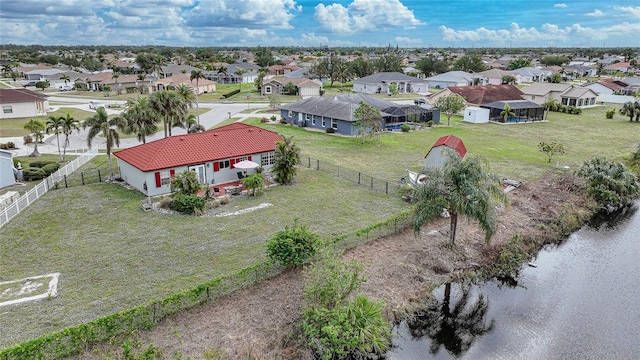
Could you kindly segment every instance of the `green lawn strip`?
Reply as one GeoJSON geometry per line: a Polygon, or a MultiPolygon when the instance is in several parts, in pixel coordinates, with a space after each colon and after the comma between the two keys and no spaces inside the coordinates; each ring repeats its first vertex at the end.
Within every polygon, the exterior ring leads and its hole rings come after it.
{"type": "Polygon", "coordinates": [[[268,202],[274,205],[248,214],[226,217],[196,217],[143,212],[140,208],[141,194],[110,184],[97,184],[50,191],[0,230],[0,251],[3,255],[0,261],[4,279],[16,279],[60,271],[59,296],[54,300],[29,303],[14,307],[2,317],[3,333],[0,348],[118,311],[171,295],[182,289],[191,288],[216,277],[231,273],[265,260],[264,240],[272,233],[292,224],[295,217],[323,236],[330,237],[355,231],[405,209],[407,205],[397,198],[374,192],[314,170],[301,169],[295,185],[269,187],[264,196],[255,198],[235,197],[225,210],[232,211],[268,202]]]}
{"type": "Polygon", "coordinates": [[[26,118],[4,119],[0,120],[0,137],[14,137],[27,135],[28,131],[24,129],[24,125],[31,119],[41,119],[45,124],[49,116],[59,117],[60,116],[64,116],[68,113],[75,119],[79,121],[83,120],[93,115],[94,113],[74,108],[60,108],[60,109],[52,112],[48,112],[47,116],[31,117],[26,118]]]}

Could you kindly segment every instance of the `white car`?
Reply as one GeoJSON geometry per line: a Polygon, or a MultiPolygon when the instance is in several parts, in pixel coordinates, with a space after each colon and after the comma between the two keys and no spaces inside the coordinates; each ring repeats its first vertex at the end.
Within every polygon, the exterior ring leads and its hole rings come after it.
{"type": "Polygon", "coordinates": [[[92,109],[105,108],[105,105],[101,102],[96,100],[93,100],[89,101],[89,108],[92,109]]]}
{"type": "Polygon", "coordinates": [[[70,91],[74,90],[74,85],[61,85],[58,87],[59,91],[70,91]]]}

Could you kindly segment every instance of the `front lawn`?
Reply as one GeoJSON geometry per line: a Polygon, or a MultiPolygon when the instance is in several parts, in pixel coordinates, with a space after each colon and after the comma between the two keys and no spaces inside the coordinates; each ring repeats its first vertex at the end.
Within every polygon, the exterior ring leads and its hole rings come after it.
{"type": "Polygon", "coordinates": [[[49,116],[59,117],[60,116],[65,116],[68,112],[75,120],[81,121],[93,115],[95,113],[74,108],[67,108],[63,107],[55,111],[47,113],[47,116],[31,117],[26,118],[4,119],[0,120],[0,137],[21,137],[28,134],[28,131],[24,129],[24,125],[31,119],[41,119],[45,124],[49,116]]]}

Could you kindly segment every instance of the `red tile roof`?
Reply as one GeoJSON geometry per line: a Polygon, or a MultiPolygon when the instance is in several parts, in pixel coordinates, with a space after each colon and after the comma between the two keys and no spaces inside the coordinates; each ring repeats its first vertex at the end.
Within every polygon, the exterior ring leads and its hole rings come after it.
{"type": "Polygon", "coordinates": [[[37,92],[26,89],[12,89],[0,88],[0,103],[13,103],[32,102],[36,101],[37,102],[46,100],[48,96],[37,92]]]}
{"type": "Polygon", "coordinates": [[[453,135],[447,135],[439,138],[429,151],[425,157],[426,158],[433,149],[442,146],[446,146],[451,148],[457,152],[461,159],[464,157],[467,151],[466,148],[461,139],[453,135]]]}
{"type": "Polygon", "coordinates": [[[222,127],[198,133],[173,136],[119,151],[114,153],[115,156],[142,171],[146,172],[195,164],[201,164],[207,162],[273,151],[277,142],[284,139],[275,132],[242,123],[234,123],[222,127]]]}

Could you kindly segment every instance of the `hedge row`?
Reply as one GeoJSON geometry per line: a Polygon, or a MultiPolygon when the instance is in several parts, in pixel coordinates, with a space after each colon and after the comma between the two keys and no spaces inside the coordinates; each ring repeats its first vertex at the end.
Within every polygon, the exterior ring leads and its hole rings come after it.
{"type": "MultiPolygon", "coordinates": [[[[233,274],[217,278],[188,290],[184,290],[160,300],[155,300],[143,305],[102,317],[93,321],[39,337],[0,351],[0,360],[25,359],[60,359],[83,352],[92,343],[106,341],[114,336],[142,329],[151,329],[166,317],[231,293],[237,290],[254,284],[259,281],[277,275],[284,268],[269,262],[264,262],[243,269],[233,274]]],[[[410,225],[411,210],[406,210],[352,234],[336,238],[333,246],[345,249],[354,247],[359,244],[397,232],[410,225]]]]}
{"type": "Polygon", "coordinates": [[[226,99],[239,93],[240,93],[240,89],[236,89],[232,91],[222,95],[222,98],[225,99],[226,99]]]}

